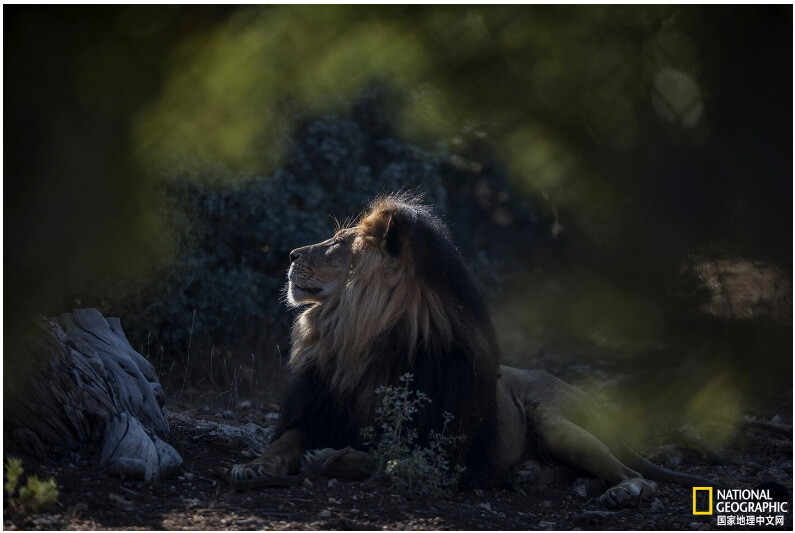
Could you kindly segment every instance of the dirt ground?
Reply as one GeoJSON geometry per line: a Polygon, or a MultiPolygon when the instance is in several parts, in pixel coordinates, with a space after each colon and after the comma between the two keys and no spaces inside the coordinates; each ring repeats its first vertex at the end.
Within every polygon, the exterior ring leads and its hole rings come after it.
{"type": "MultiPolygon", "coordinates": [[[[199,530],[259,530],[263,529],[368,530],[558,530],[649,529],[698,530],[721,529],[714,516],[693,516],[690,488],[661,484],[656,496],[634,508],[607,510],[594,499],[577,495],[571,482],[534,487],[523,496],[508,489],[502,490],[461,492],[435,502],[404,499],[383,486],[354,481],[316,479],[310,486],[266,488],[236,493],[227,483],[223,474],[230,466],[244,460],[245,449],[212,440],[185,415],[233,425],[251,422],[264,426],[274,423],[274,406],[243,406],[236,412],[195,409],[171,416],[172,443],[186,461],[169,479],[152,483],[113,477],[97,470],[89,454],[66,465],[23,457],[24,472],[56,477],[60,492],[59,504],[52,511],[24,518],[8,514],[6,501],[3,529],[79,530],[116,529],[199,530]]],[[[736,487],[750,487],[764,481],[777,481],[792,490],[792,443],[791,438],[746,430],[721,451],[728,459],[756,465],[712,464],[692,451],[682,454],[675,469],[719,480],[736,487]]],[[[776,404],[751,414],[761,419],[791,423],[791,394],[776,404]]],[[[792,530],[791,512],[780,529],[792,530]]]]}

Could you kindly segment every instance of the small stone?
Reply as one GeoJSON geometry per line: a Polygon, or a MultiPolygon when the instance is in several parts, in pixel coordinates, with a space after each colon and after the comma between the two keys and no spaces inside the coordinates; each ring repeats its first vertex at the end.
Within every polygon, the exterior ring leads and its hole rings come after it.
{"type": "Polygon", "coordinates": [[[251,401],[247,400],[246,400],[238,403],[238,408],[241,409],[248,409],[252,407],[251,401]]]}
{"type": "Polygon", "coordinates": [[[302,486],[305,488],[309,489],[313,487],[313,483],[307,478],[304,478],[302,482],[302,486]]]}
{"type": "Polygon", "coordinates": [[[475,495],[479,497],[483,497],[484,495],[484,494],[483,490],[479,489],[475,489],[474,491],[475,495]]]}
{"type": "Polygon", "coordinates": [[[662,501],[658,498],[655,498],[651,503],[649,507],[650,510],[655,512],[660,510],[663,509],[664,505],[662,501]]]}
{"type": "Polygon", "coordinates": [[[328,500],[329,503],[336,504],[340,504],[341,502],[341,501],[334,498],[333,497],[329,497],[328,500]]]}
{"type": "Polygon", "coordinates": [[[60,529],[60,524],[56,518],[51,516],[42,516],[44,517],[33,518],[33,524],[37,527],[46,530],[53,530],[60,529]]]}
{"type": "Polygon", "coordinates": [[[554,529],[556,524],[555,522],[543,521],[542,521],[538,523],[539,528],[544,529],[554,529]]]}
{"type": "Polygon", "coordinates": [[[355,508],[351,508],[350,511],[353,514],[357,514],[361,511],[359,509],[355,508]]]}
{"type": "MultiPolygon", "coordinates": [[[[336,485],[338,481],[337,480],[336,478],[332,478],[327,481],[327,485],[328,487],[332,487],[336,485]]],[[[355,495],[354,498],[355,500],[355,495]]]]}
{"type": "Polygon", "coordinates": [[[701,525],[701,523],[699,522],[691,522],[689,525],[690,528],[694,530],[698,530],[701,525]]]}
{"type": "Polygon", "coordinates": [[[325,509],[319,512],[317,517],[324,519],[326,519],[331,518],[332,514],[330,510],[326,509],[325,509]]]}

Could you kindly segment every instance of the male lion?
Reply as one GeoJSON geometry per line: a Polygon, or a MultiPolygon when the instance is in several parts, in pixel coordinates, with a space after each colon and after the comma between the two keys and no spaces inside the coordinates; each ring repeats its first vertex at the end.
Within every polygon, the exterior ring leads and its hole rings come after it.
{"type": "Polygon", "coordinates": [[[532,480],[542,462],[556,461],[606,480],[611,486],[600,498],[607,505],[630,505],[655,493],[657,485],[623,463],[617,455],[665,481],[709,483],[702,479],[681,475],[651,465],[603,435],[596,436],[588,430],[599,417],[585,393],[544,372],[498,366],[499,352],[493,327],[472,276],[439,218],[412,196],[400,194],[378,198],[354,227],[339,230],[331,239],[292,251],[287,292],[290,305],[307,307],[295,320],[289,364],[294,376],[287,393],[273,443],[259,459],[231,468],[233,482],[265,477],[278,477],[298,471],[305,451],[323,448],[362,447],[361,428],[374,425],[375,390],[380,386],[398,385],[399,376],[412,372],[415,387],[433,400],[415,416],[420,441],[427,441],[430,430],[441,428],[445,411],[454,414],[452,432],[467,437],[450,451],[453,461],[466,467],[464,483],[469,486],[491,486],[532,480]]]}

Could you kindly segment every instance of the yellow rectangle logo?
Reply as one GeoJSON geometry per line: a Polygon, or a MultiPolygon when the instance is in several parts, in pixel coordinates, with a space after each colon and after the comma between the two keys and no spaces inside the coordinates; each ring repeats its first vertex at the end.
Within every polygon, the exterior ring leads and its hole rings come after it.
{"type": "Polygon", "coordinates": [[[693,511],[693,515],[713,515],[713,487],[693,487],[692,501],[693,511]],[[708,492],[708,511],[697,511],[697,493],[700,491],[704,491],[708,492]]]}

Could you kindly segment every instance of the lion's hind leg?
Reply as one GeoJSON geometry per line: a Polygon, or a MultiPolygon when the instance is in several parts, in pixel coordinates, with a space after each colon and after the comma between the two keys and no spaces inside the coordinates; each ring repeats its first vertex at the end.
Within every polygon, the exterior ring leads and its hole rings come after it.
{"type": "Polygon", "coordinates": [[[599,499],[605,506],[630,506],[655,494],[658,486],[652,481],[644,479],[642,475],[624,465],[610,450],[607,446],[586,430],[557,414],[550,414],[539,419],[539,430],[547,450],[554,457],[570,465],[584,470],[595,476],[606,480],[611,486],[599,499]]]}
{"type": "Polygon", "coordinates": [[[304,452],[304,446],[305,436],[303,431],[294,429],[287,431],[280,437],[274,441],[260,457],[248,463],[234,465],[230,470],[229,474],[233,481],[246,481],[269,476],[282,477],[300,470],[302,456],[304,452]]]}

